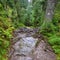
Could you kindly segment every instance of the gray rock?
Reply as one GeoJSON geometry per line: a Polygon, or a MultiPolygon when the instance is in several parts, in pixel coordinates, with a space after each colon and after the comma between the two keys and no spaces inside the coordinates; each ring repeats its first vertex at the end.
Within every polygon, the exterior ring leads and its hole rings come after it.
{"type": "Polygon", "coordinates": [[[54,53],[50,45],[48,44],[48,42],[46,42],[47,40],[46,41],[45,40],[43,40],[45,38],[41,39],[43,37],[36,33],[36,32],[34,32],[35,29],[30,29],[30,28],[23,28],[16,31],[16,33],[14,32],[17,36],[13,38],[13,42],[15,43],[12,46],[11,50],[10,50],[10,53],[9,53],[9,60],[56,60],[56,55],[54,53]],[[24,30],[24,29],[26,29],[24,30]],[[12,49],[13,48],[13,50],[12,49]],[[21,31],[22,30],[22,31],[21,31]],[[18,35],[17,34],[18,34],[18,35]],[[35,35],[36,35],[36,36],[35,35]],[[34,36],[35,36],[35,37],[34,36]],[[14,50],[14,51],[13,51],[14,50]]]}

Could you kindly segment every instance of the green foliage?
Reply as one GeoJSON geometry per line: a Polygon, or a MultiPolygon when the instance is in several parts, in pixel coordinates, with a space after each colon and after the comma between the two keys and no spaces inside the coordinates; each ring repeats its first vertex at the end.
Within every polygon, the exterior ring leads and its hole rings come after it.
{"type": "Polygon", "coordinates": [[[10,19],[10,17],[9,19],[6,15],[6,11],[4,9],[2,4],[0,4],[0,59],[3,60],[7,60],[7,54],[6,56],[8,48],[9,47],[10,39],[12,36],[12,32],[14,29],[13,25],[12,27],[12,23],[10,19]]]}
{"type": "Polygon", "coordinates": [[[57,60],[60,60],[60,54],[57,54],[57,60]]]}
{"type": "Polygon", "coordinates": [[[52,34],[51,34],[49,38],[49,42],[52,46],[52,47],[55,52],[56,53],[60,53],[60,35],[52,34]]]}
{"type": "Polygon", "coordinates": [[[55,35],[51,35],[53,36],[48,38],[51,40],[49,40],[50,44],[55,45],[55,44],[60,45],[60,41],[59,43],[60,39],[60,37],[55,35]]]}
{"type": "Polygon", "coordinates": [[[43,18],[42,20],[42,18],[44,14],[43,8],[43,4],[41,4],[45,1],[38,0],[34,2],[33,6],[33,10],[34,12],[32,16],[34,17],[34,19],[33,23],[35,27],[38,26],[40,26],[42,23],[43,18]]]}

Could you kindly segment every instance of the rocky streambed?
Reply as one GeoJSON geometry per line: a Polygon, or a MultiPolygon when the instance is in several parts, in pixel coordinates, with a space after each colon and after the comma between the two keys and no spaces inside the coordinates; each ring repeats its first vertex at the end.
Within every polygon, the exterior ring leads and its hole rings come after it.
{"type": "Polygon", "coordinates": [[[9,60],[56,60],[56,56],[51,47],[48,43],[46,39],[40,34],[38,33],[38,29],[25,28],[21,28],[19,29],[14,31],[13,34],[13,39],[11,39],[11,47],[9,53],[9,60]]]}

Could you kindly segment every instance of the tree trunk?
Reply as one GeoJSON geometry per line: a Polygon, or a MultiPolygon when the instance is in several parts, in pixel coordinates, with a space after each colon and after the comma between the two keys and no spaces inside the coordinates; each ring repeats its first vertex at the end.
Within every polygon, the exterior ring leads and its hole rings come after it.
{"type": "Polygon", "coordinates": [[[41,28],[45,29],[49,26],[48,25],[50,26],[51,24],[49,23],[52,23],[52,17],[53,19],[55,5],[57,0],[47,0],[47,3],[45,16],[44,21],[41,27],[41,28]]]}
{"type": "Polygon", "coordinates": [[[52,22],[53,14],[54,16],[54,11],[56,0],[48,0],[47,3],[46,13],[45,16],[45,20],[49,21],[47,22],[52,22]]]}

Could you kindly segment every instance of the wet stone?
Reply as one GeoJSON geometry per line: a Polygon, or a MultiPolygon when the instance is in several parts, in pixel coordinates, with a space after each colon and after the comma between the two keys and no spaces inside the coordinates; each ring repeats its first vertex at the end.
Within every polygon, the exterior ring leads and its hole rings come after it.
{"type": "MultiPolygon", "coordinates": [[[[30,29],[30,28],[22,28],[13,32],[14,32],[16,36],[14,36],[13,40],[12,40],[14,42],[14,44],[12,44],[12,47],[9,53],[9,60],[56,60],[56,56],[51,47],[48,43],[48,42],[45,42],[44,38],[42,37],[42,35],[36,33],[37,29],[30,29]],[[35,35],[36,35],[36,36],[35,35]],[[35,37],[34,36],[35,36],[35,37]],[[36,46],[37,45],[37,46],[36,46]],[[12,49],[13,48],[13,49],[12,49]]],[[[46,40],[46,41],[48,41],[46,40]]]]}
{"type": "Polygon", "coordinates": [[[19,55],[23,54],[26,55],[32,51],[35,46],[35,45],[37,41],[38,40],[32,37],[28,37],[20,39],[20,41],[16,42],[13,46],[13,47],[17,53],[17,54],[21,54],[19,55]]]}

